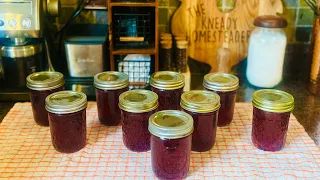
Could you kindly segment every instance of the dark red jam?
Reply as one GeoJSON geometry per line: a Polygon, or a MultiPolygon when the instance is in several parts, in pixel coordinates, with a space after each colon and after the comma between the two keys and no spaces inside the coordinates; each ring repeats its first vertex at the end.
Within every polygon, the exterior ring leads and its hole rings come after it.
{"type": "MultiPolygon", "coordinates": [[[[220,97],[220,100],[221,106],[219,110],[218,121],[218,127],[221,127],[229,125],[232,122],[233,118],[235,105],[236,99],[236,90],[234,91],[224,92],[214,91],[212,92],[216,92],[220,97]]],[[[211,91],[213,90],[208,90],[211,91]]]]}
{"type": "Polygon", "coordinates": [[[122,126],[123,138],[124,145],[130,150],[136,152],[142,152],[149,151],[150,149],[150,133],[148,129],[148,122],[149,118],[155,111],[146,112],[142,113],[135,113],[129,112],[122,110],[121,113],[123,124],[122,126]]]}
{"type": "Polygon", "coordinates": [[[116,90],[104,90],[96,88],[96,98],[98,110],[99,121],[103,124],[109,126],[115,126],[120,124],[121,118],[121,113],[120,109],[118,105],[119,101],[119,97],[123,92],[128,91],[128,87],[116,90]]]}
{"type": "Polygon", "coordinates": [[[183,88],[176,89],[172,90],[165,90],[152,87],[152,91],[156,93],[158,96],[159,107],[158,108],[159,111],[166,110],[180,110],[180,102],[181,96],[183,92],[183,88]]]}
{"type": "Polygon", "coordinates": [[[71,153],[76,152],[82,149],[86,144],[86,109],[84,109],[78,112],[67,114],[56,114],[48,112],[50,125],[52,143],[55,149],[60,152],[65,153],[71,153]]]}
{"type": "Polygon", "coordinates": [[[255,107],[254,106],[253,111],[252,137],[253,144],[259,149],[267,151],[278,151],[282,149],[284,147],[286,139],[286,135],[288,128],[289,120],[290,116],[290,112],[279,113],[263,111],[255,107]]]}
{"type": "Polygon", "coordinates": [[[192,116],[194,123],[194,130],[192,134],[192,151],[203,152],[211,150],[215,143],[218,115],[218,111],[216,111],[208,113],[200,113],[192,112],[185,110],[183,111],[187,112],[187,113],[192,116]]]}
{"type": "Polygon", "coordinates": [[[43,126],[49,126],[48,115],[48,113],[45,108],[45,100],[47,96],[55,92],[61,91],[63,90],[63,86],[60,87],[55,89],[49,90],[45,90],[41,91],[37,90],[29,90],[29,94],[32,107],[33,115],[35,121],[38,125],[43,126]]]}
{"type": "Polygon", "coordinates": [[[186,178],[189,170],[190,158],[192,136],[190,135],[186,137],[178,139],[162,139],[156,136],[151,135],[151,155],[152,167],[153,171],[157,178],[162,179],[170,179],[174,180],[186,178]]]}

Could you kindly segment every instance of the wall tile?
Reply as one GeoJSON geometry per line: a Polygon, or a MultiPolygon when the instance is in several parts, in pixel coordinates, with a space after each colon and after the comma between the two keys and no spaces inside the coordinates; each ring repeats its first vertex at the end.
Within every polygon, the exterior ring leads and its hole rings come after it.
{"type": "Polygon", "coordinates": [[[310,40],[312,29],[312,27],[297,27],[296,30],[296,40],[300,42],[309,42],[310,40]]]}
{"type": "MultiPolygon", "coordinates": [[[[299,3],[299,0],[282,0],[283,4],[283,6],[288,7],[298,7],[299,3]]],[[[303,1],[305,0],[301,0],[303,1]]]]}
{"type": "Polygon", "coordinates": [[[287,20],[288,24],[288,26],[294,27],[296,24],[296,9],[289,9],[285,7],[283,10],[283,13],[280,15],[283,17],[287,20]]]}
{"type": "Polygon", "coordinates": [[[306,4],[305,0],[299,0],[300,7],[309,7],[307,3],[306,4]]]}
{"type": "Polygon", "coordinates": [[[159,6],[168,6],[169,4],[169,0],[159,0],[159,6]]]}
{"type": "Polygon", "coordinates": [[[159,24],[163,25],[167,25],[168,23],[168,9],[166,8],[159,8],[159,24]]]}
{"type": "Polygon", "coordinates": [[[169,6],[172,7],[178,7],[180,5],[180,1],[178,0],[169,0],[169,6]]]}
{"type": "Polygon", "coordinates": [[[300,8],[299,11],[298,17],[298,21],[297,25],[312,25],[313,23],[313,19],[314,15],[313,11],[309,8],[300,8]]]}
{"type": "Polygon", "coordinates": [[[67,21],[71,16],[74,13],[75,9],[76,8],[70,7],[62,7],[60,11],[60,17],[59,15],[58,20],[59,24],[65,24],[67,21]]]}

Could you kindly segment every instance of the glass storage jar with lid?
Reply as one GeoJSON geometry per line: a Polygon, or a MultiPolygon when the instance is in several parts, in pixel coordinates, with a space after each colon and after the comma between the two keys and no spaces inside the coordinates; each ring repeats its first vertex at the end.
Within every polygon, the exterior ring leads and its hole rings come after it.
{"type": "Polygon", "coordinates": [[[119,72],[109,71],[111,72],[103,72],[95,75],[94,80],[94,85],[96,88],[96,98],[98,111],[99,121],[103,124],[109,126],[114,126],[119,125],[121,118],[121,113],[118,105],[119,101],[119,97],[123,92],[128,91],[129,83],[129,77],[125,73],[119,72]]]}
{"type": "Polygon", "coordinates": [[[205,75],[203,83],[204,88],[210,91],[212,91],[216,93],[220,96],[220,100],[221,106],[219,110],[218,121],[218,126],[221,127],[229,125],[232,122],[233,118],[235,104],[236,100],[236,96],[237,90],[239,86],[239,79],[235,76],[230,74],[222,73],[212,73],[205,75]]]}
{"type": "Polygon", "coordinates": [[[154,174],[160,179],[181,179],[186,178],[189,170],[190,158],[191,147],[192,143],[193,121],[192,117],[188,114],[184,112],[175,110],[163,110],[165,111],[160,111],[152,115],[149,119],[149,130],[151,134],[151,163],[154,174]]]}
{"type": "Polygon", "coordinates": [[[271,15],[265,15],[263,16],[258,16],[254,21],[255,29],[251,33],[249,42],[247,70],[246,75],[248,80],[252,85],[265,88],[271,88],[275,86],[282,80],[282,76],[285,53],[287,41],[286,35],[284,29],[287,25],[287,21],[283,17],[271,15]]]}
{"type": "Polygon", "coordinates": [[[215,143],[216,134],[218,118],[218,113],[220,106],[220,98],[218,94],[208,91],[195,90],[183,93],[181,97],[181,106],[184,111],[191,115],[194,121],[194,130],[192,136],[192,151],[202,152],[211,150],[215,143]]]}
{"type": "Polygon", "coordinates": [[[48,114],[45,108],[45,100],[47,96],[55,92],[62,91],[63,89],[64,81],[63,74],[56,72],[42,71],[44,72],[37,72],[30,75],[26,78],[27,83],[26,84],[26,85],[29,89],[29,94],[32,107],[33,115],[35,121],[38,125],[45,126],[49,126],[48,115],[48,114]]]}
{"type": "Polygon", "coordinates": [[[157,94],[151,91],[145,90],[133,90],[122,93],[119,98],[119,106],[121,110],[121,114],[123,123],[122,127],[123,141],[124,144],[129,150],[137,152],[142,152],[150,150],[150,134],[148,130],[148,121],[150,116],[155,112],[158,107],[158,98],[157,94]]]}
{"type": "Polygon", "coordinates": [[[55,149],[59,152],[68,153],[72,153],[81,150],[86,144],[86,118],[87,98],[85,94],[81,92],[69,91],[61,91],[49,95],[46,99],[46,109],[48,113],[51,135],[52,143],[55,149]]]}
{"type": "Polygon", "coordinates": [[[272,89],[265,89],[263,90],[259,90],[254,93],[252,98],[253,108],[252,134],[252,140],[254,145],[259,149],[267,151],[279,151],[284,147],[288,128],[291,111],[294,109],[294,100],[293,96],[286,92],[272,89]]]}
{"type": "Polygon", "coordinates": [[[185,80],[184,76],[180,73],[169,71],[161,71],[159,72],[154,73],[151,77],[150,84],[152,87],[152,91],[156,93],[159,97],[159,106],[158,111],[165,110],[179,110],[180,108],[180,102],[181,96],[183,92],[183,88],[185,84],[185,80]]]}

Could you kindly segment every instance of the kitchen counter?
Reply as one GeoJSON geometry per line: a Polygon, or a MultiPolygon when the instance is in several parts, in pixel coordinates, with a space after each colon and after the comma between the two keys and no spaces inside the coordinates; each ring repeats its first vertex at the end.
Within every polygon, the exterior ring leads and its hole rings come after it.
{"type": "MultiPolygon", "coordinates": [[[[316,142],[317,145],[320,145],[320,97],[316,97],[309,93],[307,89],[307,84],[300,80],[290,78],[292,79],[287,79],[282,81],[278,87],[275,88],[286,91],[291,94],[295,97],[295,108],[293,112],[297,119],[303,126],[312,139],[316,142]]],[[[250,102],[252,94],[255,90],[260,89],[250,85],[244,78],[240,78],[240,87],[238,91],[237,98],[237,102],[250,102]]],[[[0,102],[0,123],[4,117],[13,105],[13,102],[0,102]]],[[[202,84],[201,84],[203,76],[193,76],[192,79],[192,86],[191,84],[192,89],[202,89],[202,84]]]]}

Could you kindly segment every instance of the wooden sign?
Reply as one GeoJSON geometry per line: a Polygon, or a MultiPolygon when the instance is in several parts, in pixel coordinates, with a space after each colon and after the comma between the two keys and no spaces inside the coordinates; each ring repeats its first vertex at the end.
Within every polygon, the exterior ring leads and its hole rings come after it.
{"type": "Polygon", "coordinates": [[[230,50],[231,54],[230,62],[228,62],[229,68],[237,64],[247,56],[248,43],[250,34],[254,27],[253,22],[255,17],[259,15],[275,15],[278,13],[282,13],[282,4],[281,0],[236,0],[234,9],[232,11],[224,13],[218,9],[216,0],[180,0],[181,4],[172,18],[171,27],[172,34],[176,35],[185,33],[188,37],[189,43],[188,53],[189,57],[198,61],[210,64],[211,66],[211,72],[215,72],[218,70],[217,55],[217,51],[221,48],[227,48],[230,50]]]}

